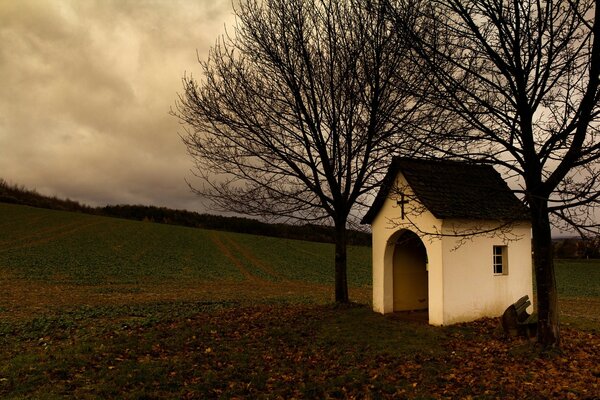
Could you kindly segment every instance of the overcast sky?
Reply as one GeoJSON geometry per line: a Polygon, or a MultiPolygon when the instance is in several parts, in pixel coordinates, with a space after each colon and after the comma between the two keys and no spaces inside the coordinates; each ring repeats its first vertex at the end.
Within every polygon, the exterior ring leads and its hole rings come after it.
{"type": "Polygon", "coordinates": [[[177,120],[168,114],[181,87],[181,79],[185,71],[201,77],[196,52],[203,60],[207,56],[209,48],[233,21],[231,0],[0,0],[0,178],[34,189],[44,194],[66,197],[91,205],[126,203],[203,210],[197,197],[189,192],[184,179],[190,176],[191,161],[178,135],[181,129],[177,120]]]}

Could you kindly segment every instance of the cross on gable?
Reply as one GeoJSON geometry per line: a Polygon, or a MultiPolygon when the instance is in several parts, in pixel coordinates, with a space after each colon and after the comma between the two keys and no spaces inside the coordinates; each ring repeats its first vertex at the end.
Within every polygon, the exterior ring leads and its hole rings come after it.
{"type": "Polygon", "coordinates": [[[405,215],[405,210],[404,205],[410,203],[408,202],[410,201],[405,199],[405,195],[404,193],[400,193],[401,199],[397,201],[397,204],[401,206],[401,217],[404,221],[405,215]]]}

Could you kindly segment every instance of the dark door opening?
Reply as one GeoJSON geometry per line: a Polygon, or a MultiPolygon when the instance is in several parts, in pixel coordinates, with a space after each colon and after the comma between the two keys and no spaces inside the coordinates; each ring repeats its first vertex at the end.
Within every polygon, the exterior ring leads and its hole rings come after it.
{"type": "Polygon", "coordinates": [[[428,309],[428,285],[427,254],[425,246],[421,239],[413,232],[407,230],[402,232],[396,241],[393,257],[393,299],[394,311],[424,310],[428,309]]]}

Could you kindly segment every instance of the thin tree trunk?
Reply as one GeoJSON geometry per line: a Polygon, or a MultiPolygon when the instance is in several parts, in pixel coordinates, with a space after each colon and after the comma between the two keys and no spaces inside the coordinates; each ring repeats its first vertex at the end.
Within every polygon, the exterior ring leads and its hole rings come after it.
{"type": "Polygon", "coordinates": [[[347,233],[345,221],[343,222],[336,222],[335,231],[335,301],[338,303],[348,303],[349,301],[347,278],[347,233]]]}
{"type": "Polygon", "coordinates": [[[537,342],[545,347],[558,347],[560,344],[560,337],[556,283],[553,256],[550,224],[548,214],[547,200],[535,200],[530,204],[532,215],[532,229],[535,276],[537,288],[538,327],[537,342]]]}

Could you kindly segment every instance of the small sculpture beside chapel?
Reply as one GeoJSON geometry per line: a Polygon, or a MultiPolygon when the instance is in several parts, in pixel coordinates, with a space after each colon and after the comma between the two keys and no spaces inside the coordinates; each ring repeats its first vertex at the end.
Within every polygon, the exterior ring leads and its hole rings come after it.
{"type": "Polygon", "coordinates": [[[492,166],[452,161],[440,161],[394,158],[384,179],[379,192],[361,223],[372,225],[373,289],[373,310],[382,313],[415,310],[428,310],[428,322],[433,325],[444,325],[475,320],[479,318],[500,316],[508,306],[526,294],[533,299],[531,243],[531,227],[527,209],[513,193],[492,166]]]}

